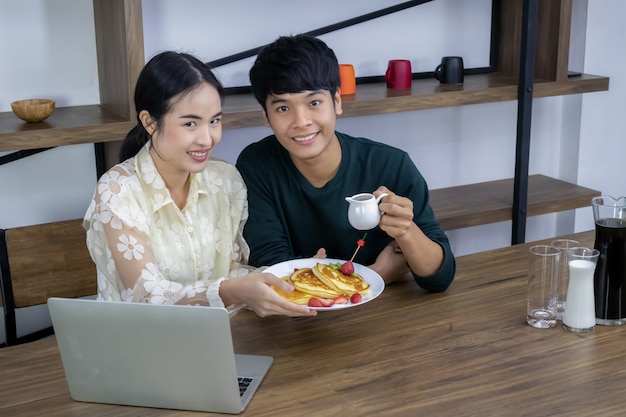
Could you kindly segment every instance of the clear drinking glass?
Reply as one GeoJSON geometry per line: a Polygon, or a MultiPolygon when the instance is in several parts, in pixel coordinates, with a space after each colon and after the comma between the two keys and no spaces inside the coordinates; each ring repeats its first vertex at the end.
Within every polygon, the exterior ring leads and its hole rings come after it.
{"type": "Polygon", "coordinates": [[[528,324],[537,328],[545,328],[554,327],[557,321],[556,317],[557,313],[557,285],[559,273],[560,250],[550,245],[534,245],[529,250],[528,290],[527,299],[527,310],[526,319],[528,324]]]}
{"type": "Polygon", "coordinates": [[[562,321],[566,303],[567,290],[569,281],[569,272],[567,252],[567,249],[582,246],[581,242],[571,239],[556,239],[551,242],[550,245],[559,249],[561,253],[560,257],[559,272],[557,286],[557,319],[562,321]]]}

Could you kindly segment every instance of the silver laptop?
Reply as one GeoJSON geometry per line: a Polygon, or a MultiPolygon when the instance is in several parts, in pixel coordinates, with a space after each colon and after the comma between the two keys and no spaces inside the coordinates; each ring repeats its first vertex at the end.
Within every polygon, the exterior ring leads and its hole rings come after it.
{"type": "Polygon", "coordinates": [[[48,304],[71,396],[77,401],[236,414],[243,411],[271,366],[274,358],[266,356],[236,355],[233,350],[229,317],[224,308],[158,305],[77,299],[49,298],[48,304]]]}

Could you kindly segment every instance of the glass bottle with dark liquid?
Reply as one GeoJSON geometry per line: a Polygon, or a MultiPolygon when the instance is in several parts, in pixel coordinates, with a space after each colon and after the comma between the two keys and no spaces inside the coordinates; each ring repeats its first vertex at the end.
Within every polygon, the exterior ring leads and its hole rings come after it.
{"type": "Polygon", "coordinates": [[[615,199],[611,197],[595,197],[592,201],[596,233],[594,246],[600,253],[594,275],[594,284],[596,323],[602,325],[620,325],[626,323],[626,197],[615,199]]]}

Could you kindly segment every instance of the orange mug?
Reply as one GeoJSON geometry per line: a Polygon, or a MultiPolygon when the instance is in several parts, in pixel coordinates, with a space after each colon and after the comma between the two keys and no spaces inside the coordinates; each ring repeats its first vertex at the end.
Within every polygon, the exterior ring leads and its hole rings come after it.
{"type": "Polygon", "coordinates": [[[340,84],[340,95],[351,95],[356,93],[356,83],[355,70],[353,65],[349,64],[339,64],[340,84]]]}
{"type": "Polygon", "coordinates": [[[394,89],[410,89],[412,86],[412,77],[411,62],[408,60],[390,60],[388,63],[388,67],[385,74],[385,77],[387,88],[394,89]]]}

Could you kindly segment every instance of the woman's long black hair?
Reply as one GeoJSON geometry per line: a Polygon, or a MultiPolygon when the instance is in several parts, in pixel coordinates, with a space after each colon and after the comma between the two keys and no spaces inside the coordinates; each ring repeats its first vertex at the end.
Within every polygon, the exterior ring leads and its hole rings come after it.
{"type": "Polygon", "coordinates": [[[224,97],[224,88],[207,65],[195,57],[189,54],[170,51],[165,51],[151,58],[142,70],[138,78],[134,95],[135,108],[137,115],[137,125],[126,135],[119,154],[120,162],[135,156],[144,145],[151,140],[151,136],[147,132],[139,119],[140,112],[146,110],[155,122],[158,130],[159,123],[171,107],[173,97],[192,90],[202,83],[206,82],[216,88],[222,101],[224,97]]]}

